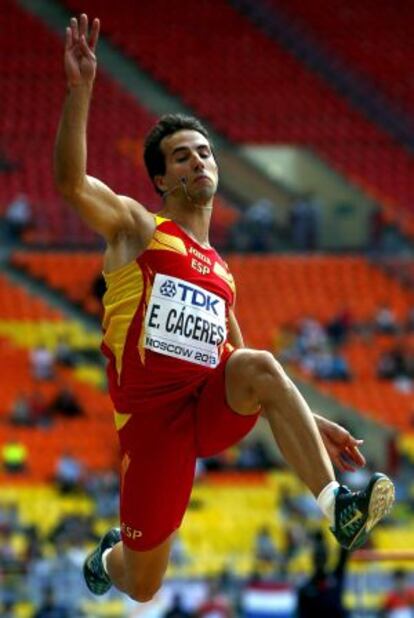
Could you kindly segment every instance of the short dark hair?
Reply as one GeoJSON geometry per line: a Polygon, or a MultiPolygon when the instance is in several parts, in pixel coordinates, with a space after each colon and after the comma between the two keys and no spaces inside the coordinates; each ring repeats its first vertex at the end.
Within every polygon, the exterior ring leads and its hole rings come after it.
{"type": "Polygon", "coordinates": [[[200,133],[210,141],[209,133],[199,120],[194,117],[178,113],[176,114],[169,114],[163,115],[147,135],[144,144],[144,159],[147,171],[152,181],[157,192],[161,195],[164,193],[156,186],[154,180],[155,176],[164,174],[166,170],[165,157],[160,147],[160,143],[165,137],[173,134],[181,130],[193,130],[200,133]]]}

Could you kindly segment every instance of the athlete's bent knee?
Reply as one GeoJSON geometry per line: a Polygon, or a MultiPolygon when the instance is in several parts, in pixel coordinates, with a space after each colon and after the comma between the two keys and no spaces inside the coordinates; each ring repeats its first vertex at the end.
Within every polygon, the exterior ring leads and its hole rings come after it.
{"type": "Polygon", "coordinates": [[[261,377],[265,375],[268,375],[276,379],[284,380],[286,378],[286,374],[283,368],[280,364],[270,352],[266,351],[257,351],[253,356],[251,360],[252,364],[252,367],[255,377],[261,377]]]}
{"type": "Polygon", "coordinates": [[[156,585],[143,582],[137,582],[129,586],[128,591],[128,596],[133,600],[137,602],[143,603],[151,601],[159,589],[162,583],[156,585]]]}
{"type": "Polygon", "coordinates": [[[252,385],[253,389],[257,394],[260,397],[266,394],[269,389],[271,393],[280,388],[286,388],[290,382],[288,377],[280,363],[278,362],[270,352],[264,351],[259,351],[252,357],[252,372],[253,370],[252,385]]]}

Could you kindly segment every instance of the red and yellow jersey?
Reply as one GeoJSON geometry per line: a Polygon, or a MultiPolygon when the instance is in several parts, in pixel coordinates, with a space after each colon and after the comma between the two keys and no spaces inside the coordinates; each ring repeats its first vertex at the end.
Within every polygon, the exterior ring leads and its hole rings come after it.
{"type": "Polygon", "coordinates": [[[235,292],[234,281],[226,264],[214,249],[202,247],[174,222],[157,216],[155,233],[148,247],[138,258],[113,272],[104,274],[107,286],[103,300],[104,308],[103,328],[104,334],[102,349],[109,361],[107,370],[110,394],[118,412],[133,410],[135,404],[142,404],[146,399],[164,394],[182,396],[184,389],[189,391],[204,380],[208,372],[217,367],[225,350],[231,348],[227,340],[229,308],[233,305],[235,292]]]}

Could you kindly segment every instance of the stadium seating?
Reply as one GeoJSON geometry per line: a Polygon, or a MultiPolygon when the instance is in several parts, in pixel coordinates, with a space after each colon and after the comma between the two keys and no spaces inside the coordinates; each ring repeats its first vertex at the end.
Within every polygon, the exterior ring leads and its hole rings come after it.
{"type": "Polygon", "coordinates": [[[308,147],[386,207],[393,218],[399,210],[406,214],[397,220],[410,235],[414,232],[411,182],[414,159],[386,133],[354,108],[319,76],[308,69],[277,43],[268,38],[224,0],[217,0],[213,6],[206,0],[197,3],[197,11],[192,10],[192,0],[184,0],[180,5],[180,19],[176,20],[177,6],[158,0],[148,3],[129,4],[121,13],[111,0],[67,0],[66,4],[74,11],[84,11],[102,18],[103,31],[117,45],[175,94],[181,97],[219,130],[236,142],[256,144],[281,143],[308,147]]]}
{"type": "MultiPolygon", "coordinates": [[[[33,377],[30,365],[30,350],[39,345],[44,345],[53,351],[62,337],[74,350],[97,349],[99,345],[99,333],[87,333],[80,325],[64,320],[61,313],[51,308],[42,300],[9,281],[6,277],[0,276],[0,345],[2,353],[2,387],[0,391],[0,446],[12,438],[17,438],[27,446],[29,453],[29,472],[21,477],[13,477],[14,482],[31,482],[53,478],[57,458],[67,448],[92,470],[100,469],[113,465],[116,461],[117,454],[113,420],[112,406],[107,394],[103,393],[95,376],[81,367],[74,369],[57,367],[55,380],[38,380],[33,377]],[[13,404],[20,395],[34,392],[39,393],[47,406],[62,385],[69,386],[81,403],[86,415],[74,419],[66,420],[60,417],[48,428],[18,427],[10,423],[8,417],[13,404]]],[[[4,480],[7,475],[1,469],[0,480],[4,480]]]]}
{"type": "Polygon", "coordinates": [[[51,251],[45,252],[23,251],[14,253],[12,260],[13,265],[28,271],[32,276],[45,282],[50,287],[58,291],[63,292],[66,297],[73,302],[82,305],[85,310],[95,315],[100,315],[101,311],[100,303],[93,294],[93,283],[102,270],[102,254],[89,252],[57,252],[51,251]]]}
{"type": "MultiPolygon", "coordinates": [[[[116,440],[112,417],[112,406],[107,395],[94,386],[78,381],[75,375],[66,370],[57,370],[56,381],[38,381],[33,379],[29,366],[27,349],[16,348],[3,339],[2,344],[2,355],[4,366],[2,372],[2,387],[0,397],[1,412],[0,417],[0,445],[11,439],[17,439],[22,441],[28,449],[28,472],[20,476],[13,474],[13,482],[28,483],[51,480],[54,476],[57,460],[64,450],[68,450],[90,470],[103,469],[116,464],[117,457],[116,440]],[[69,386],[76,395],[85,411],[85,415],[74,419],[57,418],[50,426],[34,428],[30,427],[18,427],[9,423],[8,414],[12,405],[18,396],[25,393],[39,393],[48,406],[62,383],[69,386]]],[[[0,471],[0,478],[3,483],[8,476],[4,471],[0,471]]]]}
{"type": "Polygon", "coordinates": [[[311,32],[319,45],[324,47],[333,64],[337,64],[338,58],[361,77],[374,85],[386,94],[396,107],[413,117],[414,87],[412,81],[409,77],[414,60],[414,50],[409,30],[405,26],[414,20],[414,8],[409,2],[401,6],[386,2],[379,3],[371,0],[362,3],[354,2],[344,3],[339,0],[317,0],[310,3],[305,3],[298,0],[265,0],[267,5],[285,13],[293,20],[303,33],[311,32]]]}

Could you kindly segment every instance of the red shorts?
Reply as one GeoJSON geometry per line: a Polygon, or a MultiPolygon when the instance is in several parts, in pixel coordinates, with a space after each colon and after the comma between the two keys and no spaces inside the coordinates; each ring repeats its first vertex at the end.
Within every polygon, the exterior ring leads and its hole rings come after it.
{"type": "Polygon", "coordinates": [[[146,401],[142,409],[132,411],[131,416],[119,433],[121,449],[121,491],[120,512],[122,540],[131,549],[141,551],[152,549],[168,538],[180,525],[189,501],[193,482],[196,458],[214,455],[236,443],[252,429],[258,419],[258,414],[243,416],[233,411],[226,402],[225,389],[225,368],[229,355],[210,373],[202,384],[198,384],[192,392],[181,398],[173,397],[168,401],[165,396],[146,401]]]}

